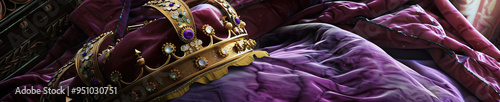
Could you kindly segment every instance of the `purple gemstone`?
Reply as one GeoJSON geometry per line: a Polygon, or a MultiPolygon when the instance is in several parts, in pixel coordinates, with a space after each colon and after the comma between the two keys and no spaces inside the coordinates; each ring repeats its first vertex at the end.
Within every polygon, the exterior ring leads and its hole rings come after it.
{"type": "Polygon", "coordinates": [[[54,77],[52,77],[51,76],[50,81],[52,81],[54,77]]]}
{"type": "Polygon", "coordinates": [[[169,6],[173,6],[174,4],[173,3],[169,3],[169,6]]]}
{"type": "Polygon", "coordinates": [[[100,82],[97,80],[92,80],[92,86],[96,87],[100,85],[100,82]]]}
{"type": "Polygon", "coordinates": [[[184,31],[183,34],[184,38],[189,39],[191,39],[192,38],[194,34],[192,30],[188,29],[184,31]]]}
{"type": "Polygon", "coordinates": [[[240,19],[237,17],[235,17],[235,22],[238,24],[240,24],[240,19]]]}

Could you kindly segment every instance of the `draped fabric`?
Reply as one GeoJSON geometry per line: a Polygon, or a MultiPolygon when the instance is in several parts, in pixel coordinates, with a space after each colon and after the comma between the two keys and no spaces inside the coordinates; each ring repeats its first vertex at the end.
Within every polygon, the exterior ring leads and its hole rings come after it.
{"type": "Polygon", "coordinates": [[[315,19],[305,22],[315,22],[344,23],[355,16],[359,15],[373,18],[373,21],[402,32],[422,39],[417,39],[403,35],[397,32],[391,31],[376,25],[362,21],[357,22],[353,27],[347,26],[346,28],[383,48],[410,49],[425,49],[431,56],[434,61],[441,69],[459,82],[481,100],[486,101],[497,101],[500,97],[498,93],[500,87],[498,84],[500,72],[499,71],[500,65],[498,62],[500,55],[498,49],[468,23],[454,7],[447,1],[434,0],[436,1],[421,1],[419,5],[409,6],[394,6],[388,5],[387,8],[376,8],[369,6],[374,6],[378,3],[373,3],[339,2],[332,2],[332,6],[315,19]],[[388,8],[394,8],[398,11],[393,13],[385,14],[374,17],[373,13],[393,10],[388,8]],[[361,13],[345,13],[350,10],[359,12],[361,13]],[[339,16],[339,14],[343,14],[351,17],[339,16]]]}
{"type": "MultiPolygon", "coordinates": [[[[465,18],[447,0],[424,0],[418,1],[392,0],[327,1],[307,0],[231,0],[231,5],[236,8],[241,19],[246,22],[248,33],[258,42],[258,50],[269,51],[270,57],[259,59],[244,67],[230,67],[227,75],[206,85],[193,84],[185,95],[171,101],[342,101],[484,101],[500,101],[498,80],[499,82],[500,54],[498,49],[469,24],[465,18]],[[420,38],[416,39],[363,20],[362,16],[390,28],[420,38]]],[[[45,60],[41,62],[25,74],[0,83],[3,90],[0,95],[4,101],[38,101],[41,95],[26,95],[14,94],[14,89],[25,86],[39,88],[45,87],[53,74],[73,57],[82,44],[104,32],[113,31],[117,34],[116,38],[124,38],[115,48],[108,62],[99,64],[105,77],[115,70],[125,73],[124,80],[131,81],[137,77],[139,68],[135,66],[134,48],[141,50],[148,66],[160,66],[167,59],[161,52],[161,45],[167,42],[182,45],[167,19],[160,19],[129,33],[125,31],[127,25],[140,24],[144,21],[162,17],[159,12],[140,7],[148,0],[111,0],[85,0],[70,16],[72,25],[58,41],[45,60]]],[[[227,34],[219,20],[222,15],[218,9],[206,3],[211,1],[199,0],[189,0],[188,3],[195,19],[197,32],[201,32],[202,24],[209,24],[214,27],[218,36],[227,34]]],[[[60,84],[67,87],[84,86],[72,69],[63,76],[70,78],[60,84]]],[[[109,45],[113,39],[109,38],[102,45],[109,45]]],[[[198,34],[198,38],[205,39],[202,34],[198,34]]],[[[77,96],[71,95],[73,99],[78,100],[77,96]]],[[[60,100],[65,99],[62,94],[60,100]]]]}
{"type": "Polygon", "coordinates": [[[446,78],[445,74],[430,70],[425,73],[433,73],[427,76],[415,71],[387,55],[383,50],[372,43],[352,33],[341,29],[332,25],[319,23],[310,23],[283,27],[266,34],[259,39],[261,50],[269,52],[270,57],[266,58],[257,59],[250,65],[245,67],[229,68],[230,72],[226,76],[207,85],[202,85],[192,86],[190,90],[183,96],[173,100],[181,102],[186,101],[207,100],[212,101],[249,101],[253,102],[270,101],[281,101],[285,102],[294,101],[308,102],[315,101],[362,101],[360,102],[373,101],[419,102],[444,101],[453,102],[464,101],[461,92],[451,84],[453,81],[446,78]]]}

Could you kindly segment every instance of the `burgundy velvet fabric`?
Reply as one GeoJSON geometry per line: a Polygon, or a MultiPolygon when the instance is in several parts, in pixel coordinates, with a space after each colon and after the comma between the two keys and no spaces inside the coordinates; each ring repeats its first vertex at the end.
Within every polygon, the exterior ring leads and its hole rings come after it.
{"type": "MultiPolygon", "coordinates": [[[[340,101],[494,101],[500,100],[498,82],[500,78],[499,65],[500,55],[498,50],[470,25],[447,0],[424,0],[420,1],[388,0],[337,1],[333,2],[312,0],[230,0],[245,23],[250,36],[258,41],[259,50],[269,51],[271,57],[258,59],[248,66],[229,68],[230,72],[222,78],[206,85],[194,84],[185,95],[171,101],[340,101]],[[379,47],[398,49],[422,49],[428,52],[431,58],[427,60],[432,67],[421,65],[425,62],[394,59],[379,47]],[[407,37],[361,20],[356,16],[363,16],[394,29],[438,43],[454,51],[451,55],[458,59],[458,63],[439,46],[422,40],[407,37]],[[296,23],[307,23],[298,25],[288,26],[296,23]]],[[[115,31],[117,38],[124,38],[115,48],[110,58],[106,63],[102,63],[103,58],[99,58],[99,64],[105,77],[109,77],[112,71],[120,71],[125,81],[130,81],[136,78],[140,69],[136,65],[134,49],[141,50],[148,66],[158,67],[166,60],[161,51],[161,45],[167,42],[174,43],[178,48],[182,45],[168,20],[160,19],[130,33],[125,32],[126,26],[161,17],[159,12],[140,7],[148,0],[111,0],[85,0],[70,16],[73,24],[58,41],[45,60],[41,62],[26,74],[0,83],[3,90],[0,95],[4,101],[38,101],[41,95],[21,95],[12,93],[15,88],[26,86],[44,87],[54,72],[73,57],[82,44],[104,32],[115,31]]],[[[209,24],[214,27],[218,35],[223,36],[227,33],[219,21],[221,15],[219,10],[207,3],[191,7],[199,38],[204,40],[205,45],[208,41],[201,32],[202,24],[209,24]]],[[[76,75],[76,71],[72,70],[64,76],[70,78],[60,85],[75,87],[84,85],[76,75]]],[[[111,43],[112,39],[108,38],[103,44],[101,50],[111,43]]],[[[75,95],[70,95],[73,99],[78,100],[75,95]]]]}

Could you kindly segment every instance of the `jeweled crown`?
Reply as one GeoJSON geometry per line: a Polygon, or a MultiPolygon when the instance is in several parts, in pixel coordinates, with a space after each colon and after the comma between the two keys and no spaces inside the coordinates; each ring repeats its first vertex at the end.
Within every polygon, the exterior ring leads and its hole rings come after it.
{"type": "MultiPolygon", "coordinates": [[[[145,64],[146,60],[141,55],[142,52],[136,49],[137,65],[142,68],[141,74],[133,82],[126,82],[121,79],[122,74],[118,71],[113,71],[109,79],[104,78],[100,71],[97,61],[99,56],[106,56],[104,61],[106,61],[113,47],[111,46],[99,53],[99,47],[102,42],[106,38],[114,34],[112,32],[108,32],[101,35],[84,46],[79,51],[73,60],[54,75],[54,80],[50,81],[49,86],[53,87],[57,87],[60,80],[59,76],[67,70],[66,66],[75,65],[79,78],[88,86],[94,86],[98,87],[115,86],[119,87],[119,94],[111,95],[97,96],[85,95],[85,99],[111,101],[144,101],[151,100],[155,101],[162,100],[167,100],[182,96],[188,89],[190,84],[195,82],[204,83],[221,78],[227,71],[227,67],[247,65],[253,60],[254,54],[258,57],[267,56],[267,53],[260,51],[253,51],[256,45],[255,41],[249,38],[245,28],[246,24],[239,17],[234,9],[229,3],[224,0],[214,0],[223,12],[222,22],[228,33],[226,38],[217,37],[214,28],[207,24],[203,25],[202,30],[203,35],[209,37],[210,41],[207,46],[203,46],[203,41],[197,38],[198,34],[194,28],[196,27],[189,7],[182,0],[154,0],[146,3],[142,6],[159,11],[171,22],[180,40],[186,44],[182,45],[175,45],[170,42],[165,42],[162,47],[162,51],[167,57],[166,62],[159,67],[153,68],[145,64]],[[177,49],[181,50],[182,56],[176,55],[177,49]],[[150,73],[143,76],[144,72],[150,73]]],[[[130,26],[130,29],[136,29],[141,26],[130,26]]]]}

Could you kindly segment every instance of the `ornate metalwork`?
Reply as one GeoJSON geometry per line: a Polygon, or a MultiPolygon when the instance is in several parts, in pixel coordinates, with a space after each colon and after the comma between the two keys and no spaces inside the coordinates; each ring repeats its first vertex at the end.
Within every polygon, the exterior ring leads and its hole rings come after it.
{"type": "Polygon", "coordinates": [[[47,53],[55,43],[53,41],[63,34],[68,27],[69,23],[68,15],[70,14],[70,11],[80,4],[83,0],[70,0],[66,1],[46,0],[0,0],[0,29],[0,53],[0,78],[2,82],[12,77],[23,74],[29,70],[40,61],[43,60],[47,53]],[[47,19],[40,21],[38,16],[33,14],[40,13],[46,14],[47,19]],[[7,4],[15,4],[11,6],[6,7],[15,7],[13,8],[5,8],[7,4]],[[12,3],[5,3],[10,2],[12,3]]]}

